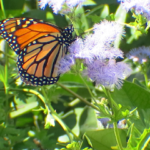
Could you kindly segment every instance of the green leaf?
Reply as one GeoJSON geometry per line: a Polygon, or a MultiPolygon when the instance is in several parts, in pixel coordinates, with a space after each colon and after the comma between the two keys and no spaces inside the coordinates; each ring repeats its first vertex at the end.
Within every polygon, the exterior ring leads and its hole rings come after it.
{"type": "Polygon", "coordinates": [[[145,149],[150,141],[150,129],[145,129],[141,136],[140,135],[140,140],[137,146],[137,150],[145,150],[145,149]]]}
{"type": "Polygon", "coordinates": [[[38,10],[34,9],[36,10],[31,10],[22,14],[21,17],[26,17],[30,18],[39,19],[46,20],[46,11],[40,10],[38,10]]]}
{"type": "Polygon", "coordinates": [[[150,92],[147,90],[141,87],[140,86],[130,82],[126,81],[124,81],[124,83],[121,89],[120,90],[116,89],[115,90],[112,94],[113,99],[118,103],[120,103],[120,104],[125,106],[136,107],[145,109],[150,108],[150,92]]]}
{"type": "Polygon", "coordinates": [[[0,65],[0,81],[4,82],[2,83],[5,84],[5,79],[4,66],[0,65]]]}
{"type": "Polygon", "coordinates": [[[87,1],[83,2],[83,6],[96,5],[96,2],[93,0],[85,0],[87,1]]]}
{"type": "MultiPolygon", "coordinates": [[[[87,131],[86,134],[86,135],[90,141],[90,144],[91,142],[93,148],[99,150],[99,149],[106,150],[111,150],[112,148],[113,147],[117,145],[114,132],[114,129],[106,129],[104,130],[87,131]]],[[[126,144],[126,134],[124,130],[119,129],[120,136],[122,143],[122,144],[125,148],[126,144]]]]}
{"type": "Polygon", "coordinates": [[[97,119],[96,114],[94,109],[89,107],[85,107],[85,108],[81,115],[80,120],[80,129],[81,133],[85,133],[87,131],[94,130],[98,128],[97,121],[97,119]]]}
{"type": "MultiPolygon", "coordinates": [[[[125,22],[127,14],[127,11],[123,9],[122,10],[122,5],[120,5],[117,10],[115,14],[115,21],[120,22],[123,24],[125,22]]],[[[119,47],[120,43],[122,39],[122,35],[125,33],[123,33],[124,31],[123,29],[119,36],[116,37],[118,38],[116,38],[114,43],[114,47],[119,47]]]]}
{"type": "Polygon", "coordinates": [[[38,102],[30,102],[32,103],[21,105],[23,106],[19,109],[15,111],[11,112],[10,113],[10,117],[13,118],[14,118],[23,114],[26,113],[34,108],[36,108],[38,106],[38,102]]]}

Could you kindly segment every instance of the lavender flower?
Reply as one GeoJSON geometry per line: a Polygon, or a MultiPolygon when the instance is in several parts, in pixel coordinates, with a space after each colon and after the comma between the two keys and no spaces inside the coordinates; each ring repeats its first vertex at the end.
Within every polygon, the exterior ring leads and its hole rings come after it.
{"type": "MultiPolygon", "coordinates": [[[[104,127],[105,128],[113,128],[113,124],[112,123],[108,123],[112,120],[108,118],[101,118],[99,119],[98,120],[98,124],[100,122],[104,127]]],[[[119,120],[117,124],[117,127],[121,129],[123,129],[127,127],[126,120],[124,119],[120,120],[119,120]]]]}
{"type": "Polygon", "coordinates": [[[61,59],[58,66],[57,65],[58,69],[58,74],[61,74],[66,72],[69,71],[71,66],[75,64],[75,61],[73,56],[71,55],[66,55],[65,57],[61,59]]]}
{"type": "Polygon", "coordinates": [[[117,48],[112,47],[112,45],[114,41],[120,34],[124,33],[122,26],[114,22],[110,22],[105,20],[99,24],[96,24],[94,27],[94,33],[89,35],[83,40],[82,40],[78,38],[69,48],[69,52],[71,53],[76,51],[76,53],[74,54],[76,58],[84,59],[88,59],[90,61],[94,59],[92,58],[102,59],[106,59],[106,58],[110,59],[119,57],[123,57],[123,52],[117,48]]]}
{"type": "Polygon", "coordinates": [[[121,4],[128,12],[130,9],[134,9],[136,14],[141,14],[147,18],[149,21],[150,19],[150,1],[148,0],[119,0],[117,1],[122,3],[121,4]]]}
{"type": "Polygon", "coordinates": [[[48,7],[52,7],[54,13],[56,14],[60,13],[64,14],[70,12],[72,11],[70,10],[74,9],[72,8],[78,5],[80,5],[86,0],[40,0],[39,3],[40,8],[43,9],[44,9],[47,4],[50,6],[48,7]]]}
{"type": "Polygon", "coordinates": [[[147,60],[149,57],[150,59],[150,47],[146,47],[145,46],[141,47],[132,49],[129,53],[126,54],[126,55],[128,59],[133,59],[133,61],[138,62],[141,64],[148,61],[147,60]]]}
{"type": "MultiPolygon", "coordinates": [[[[94,33],[87,36],[85,39],[77,38],[77,40],[70,45],[68,58],[69,60],[73,60],[78,58],[84,60],[84,64],[87,68],[87,69],[83,71],[83,74],[87,76],[93,81],[95,81],[97,85],[101,84],[107,87],[109,87],[115,85],[118,89],[121,88],[123,82],[122,79],[123,79],[130,74],[131,70],[125,63],[121,62],[116,63],[116,58],[118,57],[122,57],[123,59],[123,52],[117,48],[113,47],[113,43],[117,37],[124,33],[122,26],[114,22],[110,22],[105,20],[100,23],[101,24],[96,24],[94,27],[94,33]]],[[[59,66],[59,70],[62,70],[63,73],[68,70],[73,63],[71,63],[75,61],[64,62],[65,60],[63,59],[63,64],[61,61],[59,66]]]]}
{"type": "Polygon", "coordinates": [[[117,88],[120,89],[122,85],[123,81],[121,80],[123,79],[130,74],[131,70],[128,65],[123,62],[117,62],[113,59],[111,60],[96,60],[91,63],[87,64],[87,68],[84,72],[84,75],[87,75],[91,80],[96,82],[96,85],[102,84],[103,85],[106,87],[109,87],[113,85],[116,85],[117,88]]]}

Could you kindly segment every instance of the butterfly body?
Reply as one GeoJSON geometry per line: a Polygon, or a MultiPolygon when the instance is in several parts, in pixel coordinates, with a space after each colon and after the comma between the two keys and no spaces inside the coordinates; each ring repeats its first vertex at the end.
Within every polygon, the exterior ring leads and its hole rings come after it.
{"type": "Polygon", "coordinates": [[[44,85],[56,83],[59,78],[58,69],[60,59],[65,56],[68,50],[68,46],[73,42],[72,37],[73,28],[74,27],[70,26],[64,29],[59,28],[56,26],[49,23],[46,23],[41,20],[37,20],[28,18],[10,18],[12,19],[7,19],[2,21],[0,27],[0,33],[4,39],[8,42],[10,47],[15,51],[18,56],[18,60],[17,63],[19,71],[19,73],[23,81],[29,84],[34,85],[44,85]]]}

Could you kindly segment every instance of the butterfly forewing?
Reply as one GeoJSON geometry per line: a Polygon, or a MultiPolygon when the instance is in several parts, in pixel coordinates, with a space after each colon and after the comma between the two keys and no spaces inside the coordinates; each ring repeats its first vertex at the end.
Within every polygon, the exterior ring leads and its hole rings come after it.
{"type": "Polygon", "coordinates": [[[6,39],[10,46],[17,54],[27,45],[37,39],[41,37],[50,33],[60,33],[60,29],[55,26],[51,24],[45,23],[41,20],[37,20],[24,18],[10,18],[12,19],[7,19],[2,21],[1,24],[0,28],[0,32],[3,38],[6,39]]]}

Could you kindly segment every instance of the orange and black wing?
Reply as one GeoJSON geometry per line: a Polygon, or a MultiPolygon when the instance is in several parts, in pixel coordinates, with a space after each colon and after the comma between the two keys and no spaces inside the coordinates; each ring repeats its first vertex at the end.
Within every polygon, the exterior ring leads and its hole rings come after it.
{"type": "Polygon", "coordinates": [[[11,47],[18,55],[20,51],[23,50],[24,47],[35,40],[41,37],[50,33],[59,33],[61,32],[59,28],[57,26],[47,23],[43,22],[42,20],[38,20],[27,18],[9,18],[11,19],[2,20],[4,21],[0,22],[0,33],[3,38],[6,39],[9,44],[10,48],[11,47]]]}
{"type": "Polygon", "coordinates": [[[49,35],[45,36],[39,38],[29,45],[24,48],[22,52],[21,51],[18,57],[18,61],[17,63],[19,70],[19,72],[24,81],[30,84],[37,85],[41,85],[52,84],[56,82],[57,82],[58,78],[59,78],[58,69],[60,59],[65,55],[67,51],[67,47],[61,45],[57,39],[57,36],[55,35],[47,34],[49,35]]]}
{"type": "Polygon", "coordinates": [[[2,21],[1,26],[1,34],[8,42],[11,47],[18,55],[18,61],[17,63],[20,75],[24,82],[25,82],[32,85],[44,85],[56,83],[59,78],[58,69],[60,59],[67,53],[67,51],[69,44],[74,40],[70,39],[73,37],[72,36],[73,29],[69,27],[62,30],[57,27],[53,25],[32,19],[28,19],[24,18],[21,19],[17,18],[13,18],[15,19],[10,19],[2,21]]]}

